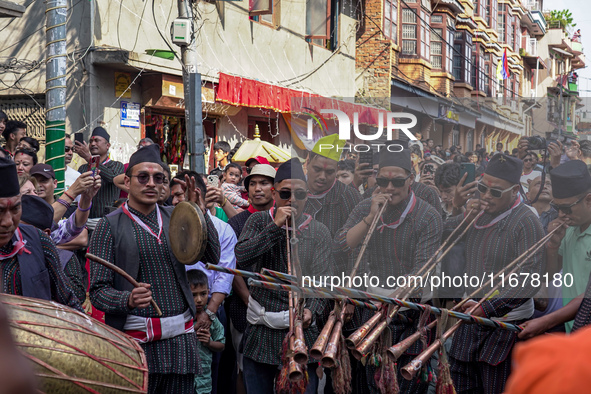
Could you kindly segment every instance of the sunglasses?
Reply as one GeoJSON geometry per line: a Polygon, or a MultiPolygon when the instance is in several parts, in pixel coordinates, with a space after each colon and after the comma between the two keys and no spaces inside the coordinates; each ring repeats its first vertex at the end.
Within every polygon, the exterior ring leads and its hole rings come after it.
{"type": "Polygon", "coordinates": [[[552,203],[549,204],[557,211],[561,211],[565,214],[567,215],[572,214],[572,208],[576,205],[578,204],[586,198],[588,194],[586,194],[579,199],[575,202],[569,205],[559,205],[552,203]]]}
{"type": "Polygon", "coordinates": [[[504,190],[497,189],[493,188],[489,188],[489,187],[480,182],[478,182],[477,187],[478,191],[483,195],[485,195],[489,190],[493,198],[501,198],[503,194],[513,189],[514,185],[504,190]]]}
{"type": "Polygon", "coordinates": [[[250,174],[252,170],[254,167],[254,166],[252,167],[246,167],[245,170],[247,174],[250,174]]]}
{"type": "Polygon", "coordinates": [[[68,146],[65,147],[65,152],[68,152],[73,151],[73,148],[68,146]]]}
{"type": "Polygon", "coordinates": [[[531,159],[525,159],[522,161],[527,162],[531,162],[534,160],[530,158],[531,159]]]}
{"type": "Polygon", "coordinates": [[[386,188],[391,183],[393,187],[398,188],[404,187],[406,180],[409,179],[412,174],[411,174],[404,178],[390,178],[380,177],[376,178],[376,182],[379,187],[386,188]]]}
{"type": "Polygon", "coordinates": [[[292,195],[295,196],[296,200],[303,200],[307,198],[307,191],[305,190],[300,189],[293,192],[290,190],[279,190],[278,192],[280,199],[285,200],[290,200],[292,195]]]}
{"type": "Polygon", "coordinates": [[[147,184],[151,178],[153,179],[155,184],[163,184],[166,178],[165,174],[159,173],[152,175],[151,175],[147,173],[141,173],[137,175],[131,175],[131,177],[135,177],[137,178],[139,183],[143,185],[147,184]]]}

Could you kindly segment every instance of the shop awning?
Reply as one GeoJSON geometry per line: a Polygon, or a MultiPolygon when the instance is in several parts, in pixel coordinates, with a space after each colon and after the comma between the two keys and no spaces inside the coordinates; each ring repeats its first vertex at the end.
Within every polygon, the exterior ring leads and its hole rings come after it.
{"type": "MultiPolygon", "coordinates": [[[[216,101],[237,106],[263,108],[282,113],[319,113],[323,109],[336,109],[345,112],[352,121],[354,112],[359,114],[359,123],[373,125],[378,125],[380,112],[386,113],[386,110],[368,106],[325,97],[307,92],[286,88],[261,82],[256,80],[220,73],[216,101]]],[[[322,114],[326,118],[333,118],[332,114],[322,114]]]]}

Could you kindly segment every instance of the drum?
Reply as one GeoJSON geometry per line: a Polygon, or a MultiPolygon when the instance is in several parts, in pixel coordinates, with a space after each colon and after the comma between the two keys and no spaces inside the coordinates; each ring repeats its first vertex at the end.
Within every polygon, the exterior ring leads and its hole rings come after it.
{"type": "Polygon", "coordinates": [[[197,263],[203,255],[207,246],[207,225],[201,209],[195,203],[185,201],[178,204],[173,211],[170,220],[169,231],[170,243],[172,251],[177,260],[183,264],[190,265],[197,263]]]}
{"type": "Polygon", "coordinates": [[[6,308],[14,340],[21,351],[33,364],[36,375],[39,379],[41,392],[62,394],[75,393],[146,393],[148,386],[148,370],[145,354],[137,342],[125,334],[73,309],[53,302],[38,299],[2,294],[0,300],[6,308]]]}

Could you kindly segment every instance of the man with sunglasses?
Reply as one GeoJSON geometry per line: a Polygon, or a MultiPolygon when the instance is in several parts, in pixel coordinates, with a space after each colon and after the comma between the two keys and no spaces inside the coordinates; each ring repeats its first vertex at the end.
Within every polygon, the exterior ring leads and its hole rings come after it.
{"type": "Polygon", "coordinates": [[[527,193],[529,188],[529,181],[541,175],[541,171],[534,170],[535,163],[534,158],[534,154],[531,152],[527,152],[523,158],[523,171],[520,180],[521,185],[524,193],[527,193]]]}
{"type": "MultiPolygon", "coordinates": [[[[465,248],[466,274],[468,278],[486,278],[500,271],[509,263],[521,255],[544,236],[542,225],[534,212],[522,202],[519,192],[519,186],[523,164],[521,160],[505,154],[497,153],[491,159],[481,179],[463,186],[466,175],[460,180],[454,198],[454,207],[461,207],[478,189],[481,200],[473,199],[467,202],[468,222],[477,217],[476,221],[464,236],[465,248]]],[[[517,337],[516,333],[506,330],[494,329],[479,325],[461,325],[453,337],[450,351],[451,375],[458,393],[502,393],[511,369],[511,353],[517,337]]],[[[521,281],[518,286],[512,285],[506,281],[503,288],[472,313],[476,315],[518,324],[530,319],[534,312],[533,296],[538,292],[532,281],[521,281]]],[[[518,272],[522,274],[540,274],[543,266],[544,253],[541,249],[522,265],[518,272]]],[[[485,283],[470,281],[465,287],[457,288],[455,298],[463,298],[485,283]]],[[[459,215],[445,221],[445,229],[450,232],[460,224],[465,215],[459,215]]],[[[480,298],[476,297],[464,305],[463,312],[472,309],[480,298]]],[[[491,287],[482,289],[483,296],[491,287]]]]}
{"type": "MultiPolygon", "coordinates": [[[[172,207],[158,207],[158,202],[166,176],[158,145],[151,145],[137,151],[131,156],[125,180],[129,193],[129,200],[120,208],[100,220],[93,234],[89,247],[89,252],[113,263],[128,273],[140,283],[140,287],[135,288],[119,275],[97,263],[90,262],[90,296],[93,306],[105,313],[105,323],[132,336],[139,342],[146,355],[149,374],[148,393],[194,393],[194,374],[199,371],[198,347],[193,322],[196,311],[185,268],[172,253],[170,245],[169,228],[172,207]],[[161,318],[149,302],[155,299],[162,311],[161,318]],[[159,333],[152,327],[162,327],[159,333]]],[[[220,255],[220,246],[217,232],[200,197],[201,192],[195,186],[195,180],[186,179],[189,198],[203,211],[207,227],[207,245],[202,262],[218,264],[220,255]]]]}
{"type": "MultiPolygon", "coordinates": [[[[77,171],[68,165],[72,162],[74,150],[74,145],[69,134],[65,134],[65,157],[64,155],[65,162],[65,190],[68,190],[74,183],[81,174],[77,171]]],[[[76,199],[79,201],[79,198],[76,199]]]]}
{"type": "Polygon", "coordinates": [[[560,212],[558,218],[548,225],[549,232],[558,227],[563,227],[555,233],[546,245],[547,263],[547,270],[551,277],[562,269],[562,277],[568,274],[572,275],[572,286],[566,286],[563,281],[562,291],[563,308],[545,316],[526,322],[524,331],[519,336],[523,338],[529,338],[543,333],[564,322],[568,333],[591,323],[591,283],[590,279],[591,269],[591,201],[591,177],[584,162],[577,160],[572,160],[560,165],[550,172],[553,186],[553,192],[554,198],[553,207],[560,212]]]}
{"type": "MultiPolygon", "coordinates": [[[[379,192],[357,205],[335,238],[335,247],[348,254],[350,263],[355,261],[363,241],[368,234],[369,228],[383,204],[387,204],[383,215],[378,218],[377,226],[372,235],[356,275],[361,277],[365,274],[379,278],[381,284],[368,287],[368,291],[388,296],[392,295],[396,288],[389,279],[414,275],[436,251],[440,244],[443,226],[441,215],[429,204],[415,195],[411,188],[412,180],[412,169],[410,152],[405,141],[393,141],[392,143],[404,148],[398,152],[381,151],[380,155],[379,168],[376,180],[379,192]]],[[[413,323],[404,323],[398,320],[392,321],[390,325],[393,343],[398,343],[416,330],[420,314],[415,311],[405,311],[401,313],[409,318],[413,323]]],[[[401,393],[424,393],[428,388],[428,383],[415,380],[410,381],[403,378],[399,372],[398,377],[401,393]]],[[[420,353],[422,345],[418,340],[398,361],[398,365],[405,365],[412,360],[413,355],[420,353]]],[[[379,393],[374,377],[375,368],[367,364],[367,383],[372,393],[379,393]]],[[[363,313],[363,321],[370,319],[370,314],[366,309],[363,313]]],[[[352,270],[352,264],[342,270],[348,276],[352,270]]],[[[420,299],[420,291],[413,294],[420,299]]],[[[425,295],[425,302],[430,298],[425,295]]]]}
{"type": "MultiPolygon", "coordinates": [[[[253,213],[246,222],[235,249],[238,268],[259,272],[263,268],[284,272],[288,272],[286,226],[289,226],[290,237],[297,237],[297,248],[292,248],[291,263],[299,262],[302,275],[319,277],[332,274],[333,263],[331,251],[332,240],[328,228],[303,211],[308,195],[304,172],[298,159],[294,158],[282,164],[276,172],[273,194],[275,205],[271,210],[253,213]]],[[[274,393],[274,380],[282,360],[282,343],[289,329],[288,293],[273,291],[253,286],[251,290],[247,314],[248,326],[243,337],[244,351],[244,376],[247,392],[251,393],[270,394],[274,393]]],[[[319,334],[319,327],[313,323],[324,311],[327,302],[317,299],[307,299],[303,315],[304,336],[306,344],[309,350],[319,334]]],[[[319,380],[315,372],[318,363],[312,363],[308,365],[309,380],[305,393],[316,393],[319,380]]]]}

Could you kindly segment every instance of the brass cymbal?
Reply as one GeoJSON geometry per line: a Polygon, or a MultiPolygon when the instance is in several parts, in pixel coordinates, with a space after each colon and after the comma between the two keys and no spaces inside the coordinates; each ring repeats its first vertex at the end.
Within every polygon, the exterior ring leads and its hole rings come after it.
{"type": "Polygon", "coordinates": [[[178,204],[174,209],[170,219],[169,234],[172,251],[179,262],[186,265],[192,265],[199,261],[203,255],[205,251],[207,243],[207,225],[203,214],[201,210],[195,203],[186,201],[178,204]]]}

